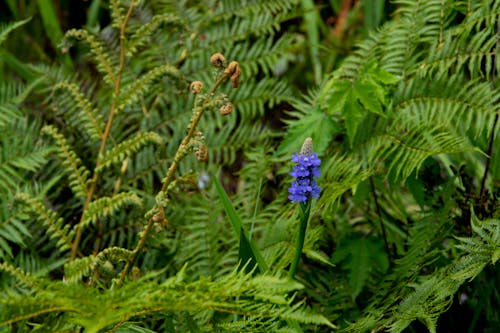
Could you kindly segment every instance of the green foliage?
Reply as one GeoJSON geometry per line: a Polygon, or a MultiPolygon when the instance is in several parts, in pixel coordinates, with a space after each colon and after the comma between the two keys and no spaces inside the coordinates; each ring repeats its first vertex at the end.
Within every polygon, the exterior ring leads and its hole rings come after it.
{"type": "Polygon", "coordinates": [[[389,262],[386,254],[383,248],[383,244],[376,239],[370,238],[366,238],[351,237],[342,240],[338,246],[332,258],[332,262],[336,264],[342,262],[341,268],[348,271],[348,278],[351,289],[351,295],[354,300],[360,293],[362,288],[366,283],[372,269],[377,269],[383,274],[387,271],[389,262]]]}
{"type": "Polygon", "coordinates": [[[81,199],[85,198],[86,194],[88,191],[88,180],[90,172],[82,164],[81,160],[70,146],[64,136],[58,132],[58,131],[55,127],[48,125],[43,128],[42,132],[52,136],[55,140],[59,150],[57,152],[66,171],[70,179],[70,186],[74,194],[81,199]]]}
{"type": "Polygon", "coordinates": [[[9,34],[10,33],[17,28],[27,23],[31,19],[25,19],[25,20],[14,22],[7,24],[3,24],[0,28],[0,45],[4,42],[9,34]]]}
{"type": "Polygon", "coordinates": [[[495,331],[500,321],[498,288],[500,248],[498,101],[499,1],[301,1],[297,0],[207,1],[93,1],[78,3],[8,2],[0,21],[0,40],[0,331],[26,332],[331,332],[495,331]],[[287,200],[292,156],[308,136],[321,160],[320,199],[307,203],[307,232],[298,236],[300,210],[287,200]],[[88,16],[74,21],[74,12],[88,16]]]}

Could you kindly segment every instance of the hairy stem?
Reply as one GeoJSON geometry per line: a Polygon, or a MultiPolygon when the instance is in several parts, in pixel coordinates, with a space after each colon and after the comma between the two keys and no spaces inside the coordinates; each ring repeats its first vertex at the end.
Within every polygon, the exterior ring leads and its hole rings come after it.
{"type": "Polygon", "coordinates": [[[372,177],[369,178],[370,184],[371,190],[375,205],[376,212],[379,219],[383,237],[385,250],[389,258],[389,261],[392,262],[392,257],[388,241],[385,227],[383,221],[381,211],[376,192],[374,183],[372,177]]]}
{"type": "Polygon", "coordinates": [[[300,261],[301,256],[304,243],[306,231],[310,213],[311,204],[311,200],[304,203],[300,202],[301,214],[299,225],[299,230],[297,238],[296,246],[295,255],[293,260],[288,274],[289,278],[294,279],[298,265],[300,261]]]}
{"type": "MultiPolygon", "coordinates": [[[[163,181],[161,191],[166,197],[168,193],[168,187],[173,180],[174,175],[180,162],[185,155],[185,151],[196,130],[196,128],[201,118],[210,99],[217,89],[231,74],[225,73],[220,76],[202,102],[199,108],[195,108],[194,114],[189,127],[188,132],[180,144],[177,150],[172,163],[170,166],[166,176],[163,181]]],[[[142,232],[139,240],[120,275],[117,286],[121,286],[125,278],[133,264],[137,255],[143,247],[152,227],[155,222],[159,222],[162,224],[166,223],[165,208],[159,204],[156,208],[157,214],[148,219],[147,223],[142,232]]]]}
{"type": "Polygon", "coordinates": [[[114,93],[107,123],[104,131],[101,137],[101,142],[92,179],[87,194],[82,213],[81,218],[76,228],[75,238],[72,244],[70,258],[71,261],[75,258],[81,238],[83,217],[91,202],[94,194],[99,176],[99,172],[96,172],[102,161],[102,157],[104,153],[107,140],[110,134],[111,126],[115,116],[117,102],[121,87],[121,81],[125,63],[125,30],[132,12],[134,5],[134,0],[131,0],[127,13],[120,27],[120,60],[118,70],[114,84],[114,93]]]}

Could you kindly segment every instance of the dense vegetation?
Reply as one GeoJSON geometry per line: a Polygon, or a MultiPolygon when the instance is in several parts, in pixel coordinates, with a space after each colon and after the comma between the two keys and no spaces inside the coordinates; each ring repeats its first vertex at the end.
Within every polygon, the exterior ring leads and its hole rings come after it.
{"type": "Polygon", "coordinates": [[[498,332],[500,325],[500,167],[498,56],[500,41],[500,0],[329,0],[171,1],[167,0],[7,1],[0,5],[0,332],[498,332]]]}

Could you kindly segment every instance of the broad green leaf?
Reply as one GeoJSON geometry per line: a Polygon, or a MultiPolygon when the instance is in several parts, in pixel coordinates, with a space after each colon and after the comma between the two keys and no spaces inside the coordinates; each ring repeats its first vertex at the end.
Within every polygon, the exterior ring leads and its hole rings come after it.
{"type": "Polygon", "coordinates": [[[364,111],[361,105],[357,101],[351,92],[348,97],[343,111],[343,115],[345,120],[345,125],[349,139],[350,145],[352,146],[360,121],[364,115],[364,111]]]}
{"type": "Polygon", "coordinates": [[[298,122],[295,122],[288,130],[288,132],[278,149],[278,153],[294,153],[303,143],[305,138],[310,137],[313,139],[314,145],[314,151],[321,155],[325,150],[334,134],[340,131],[337,123],[333,119],[316,108],[313,109],[298,122]]]}
{"type": "Polygon", "coordinates": [[[338,78],[334,78],[326,83],[320,100],[327,111],[327,113],[332,115],[341,113],[344,107],[347,98],[352,88],[351,82],[345,79],[339,80],[338,78]]]}
{"type": "Polygon", "coordinates": [[[380,101],[380,95],[375,86],[375,84],[369,81],[363,81],[365,82],[360,82],[355,85],[355,94],[363,106],[369,111],[375,113],[379,115],[384,116],[384,115],[380,101]]]}
{"type": "Polygon", "coordinates": [[[362,0],[364,22],[366,29],[371,30],[377,28],[380,24],[383,18],[384,14],[384,10],[385,0],[362,0]]]}
{"type": "Polygon", "coordinates": [[[229,220],[238,239],[240,239],[240,246],[239,251],[242,262],[244,264],[251,258],[255,260],[261,273],[266,272],[268,268],[262,255],[258,249],[253,239],[249,240],[248,234],[244,228],[240,217],[237,213],[227,194],[216,176],[212,175],[216,189],[220,198],[229,220]]]}

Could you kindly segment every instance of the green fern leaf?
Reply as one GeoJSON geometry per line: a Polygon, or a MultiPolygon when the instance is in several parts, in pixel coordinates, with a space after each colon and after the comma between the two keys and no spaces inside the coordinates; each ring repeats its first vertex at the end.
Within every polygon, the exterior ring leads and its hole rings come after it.
{"type": "Polygon", "coordinates": [[[8,36],[12,31],[25,24],[31,20],[31,17],[24,20],[22,20],[5,24],[0,25],[0,45],[6,40],[8,36]]]}
{"type": "Polygon", "coordinates": [[[97,37],[84,30],[71,29],[66,32],[65,37],[66,39],[73,38],[84,41],[89,44],[90,49],[95,58],[95,62],[99,71],[104,75],[104,81],[113,87],[115,80],[115,74],[113,68],[113,63],[111,57],[106,50],[103,42],[98,40],[97,37]]]}
{"type": "Polygon", "coordinates": [[[177,78],[181,78],[182,76],[181,72],[175,67],[167,64],[152,69],[147,73],[142,76],[132,84],[125,87],[120,95],[120,98],[117,104],[117,110],[121,110],[125,109],[128,105],[132,104],[138,101],[140,97],[148,91],[152,82],[166,74],[168,74],[177,78]]]}
{"type": "Polygon", "coordinates": [[[99,219],[108,218],[113,215],[118,211],[123,209],[123,206],[129,205],[142,206],[142,201],[135,193],[131,192],[122,192],[124,193],[119,193],[111,197],[102,197],[90,203],[88,209],[84,213],[82,219],[82,226],[85,226],[95,222],[99,219]]]}
{"type": "Polygon", "coordinates": [[[129,156],[138,151],[144,146],[150,142],[155,143],[159,145],[163,143],[163,139],[157,134],[153,132],[146,132],[142,133],[139,133],[133,137],[122,142],[105,153],[102,157],[101,162],[95,172],[102,172],[106,168],[115,163],[121,163],[126,156],[129,156]]]}
{"type": "Polygon", "coordinates": [[[72,97],[72,101],[76,102],[80,110],[79,115],[79,119],[82,126],[86,129],[89,136],[95,139],[100,139],[102,134],[104,130],[102,117],[99,114],[97,109],[93,108],[92,104],[85,96],[80,90],[76,84],[65,81],[59,83],[54,86],[54,90],[63,89],[67,91],[72,97]]]}
{"type": "Polygon", "coordinates": [[[46,133],[55,139],[58,149],[58,154],[62,160],[62,164],[69,175],[70,182],[70,186],[75,195],[81,199],[85,198],[88,190],[87,188],[88,178],[90,173],[82,164],[82,162],[75,152],[70,147],[63,135],[59,133],[55,127],[49,125],[42,128],[42,133],[46,133]]]}
{"type": "Polygon", "coordinates": [[[150,37],[158,28],[161,24],[165,23],[169,23],[175,26],[179,26],[184,29],[186,28],[184,22],[182,22],[180,18],[170,13],[165,13],[167,14],[162,14],[153,16],[150,22],[142,25],[134,33],[130,38],[127,45],[127,56],[133,56],[137,52],[139,48],[145,45],[150,41],[150,37]]]}
{"type": "Polygon", "coordinates": [[[40,198],[35,198],[28,194],[24,193],[16,193],[16,199],[24,204],[23,209],[27,215],[42,222],[47,227],[47,235],[52,239],[56,239],[56,245],[60,251],[65,251],[70,249],[72,244],[71,240],[72,236],[69,225],[64,223],[63,219],[54,211],[48,208],[40,198]]]}

